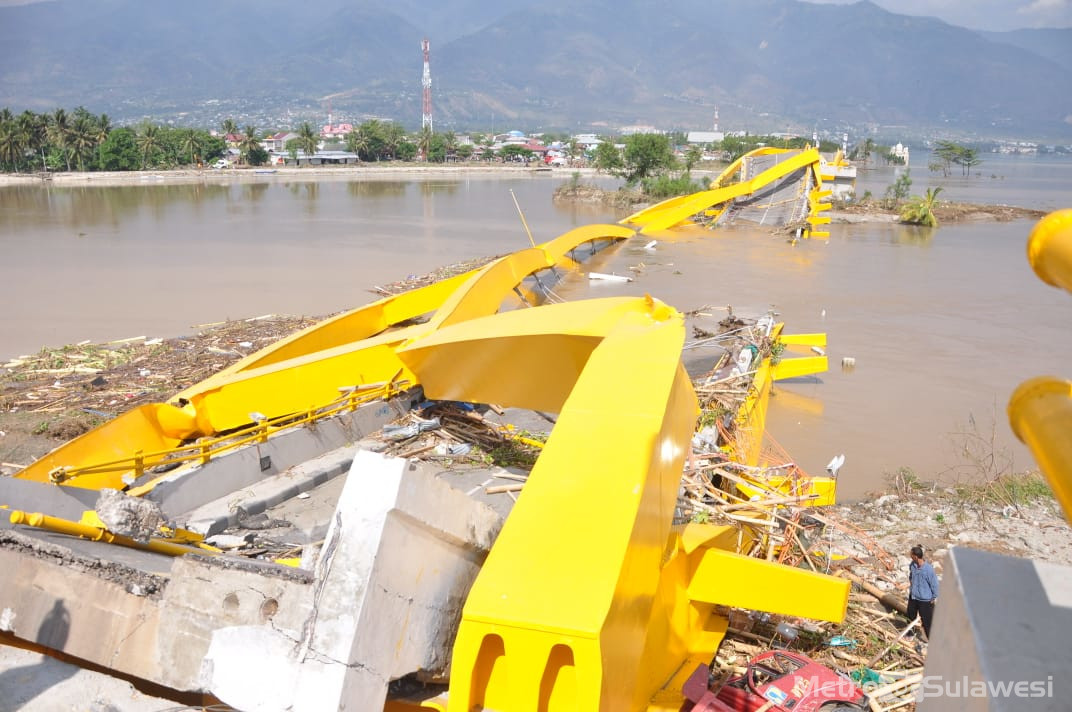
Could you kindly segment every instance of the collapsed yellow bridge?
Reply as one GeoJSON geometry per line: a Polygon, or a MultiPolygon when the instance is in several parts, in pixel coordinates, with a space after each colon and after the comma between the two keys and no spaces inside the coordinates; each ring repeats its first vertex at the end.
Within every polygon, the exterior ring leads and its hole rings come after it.
{"type": "MultiPolygon", "coordinates": [[[[139,407],[60,447],[15,477],[63,489],[118,489],[133,497],[148,495],[174,472],[156,472],[163,465],[195,469],[231,447],[265,442],[271,435],[314,422],[319,417],[421,386],[427,398],[483,403],[557,413],[558,420],[519,499],[468,592],[454,642],[447,692],[417,703],[389,699],[387,709],[482,710],[679,710],[682,684],[697,664],[710,662],[728,625],[716,606],[732,606],[833,621],[843,618],[850,584],[843,580],[744,556],[741,529],[697,523],[673,525],[681,477],[698,416],[697,399],[680,359],[685,337],[683,314],[652,297],[618,297],[539,306],[544,278],[572,268],[581,246],[625,241],[636,233],[621,225],[590,225],[500,259],[478,270],[357,309],[305,330],[239,362],[164,403],[139,407]],[[592,503],[599,501],[601,514],[592,517],[592,503]]],[[[737,418],[759,440],[771,381],[825,370],[825,357],[771,362],[768,356],[757,369],[756,387],[737,418]]],[[[632,217],[647,229],[662,229],[698,212],[728,210],[727,200],[749,192],[739,186],[718,189],[632,217]]],[[[750,179],[749,185],[813,166],[813,152],[802,152],[750,179]]],[[[833,483],[816,481],[817,505],[833,502],[833,483]]],[[[805,345],[826,344],[823,336],[781,337],[780,326],[773,338],[805,345]]],[[[757,447],[729,453],[743,462],[754,460],[757,447]]]]}

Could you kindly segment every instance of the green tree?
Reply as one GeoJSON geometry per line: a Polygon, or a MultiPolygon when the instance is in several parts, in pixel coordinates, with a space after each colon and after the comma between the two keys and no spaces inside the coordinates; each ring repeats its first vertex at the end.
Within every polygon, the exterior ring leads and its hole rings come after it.
{"type": "Polygon", "coordinates": [[[71,170],[69,156],[67,151],[70,128],[70,120],[65,110],[61,108],[57,108],[53,113],[48,128],[48,139],[53,146],[61,152],[65,164],[68,172],[71,170]]]}
{"type": "Polygon", "coordinates": [[[888,210],[894,207],[909,196],[912,182],[909,170],[906,170],[900,174],[895,182],[887,187],[885,198],[885,204],[888,210]]]}
{"type": "Polygon", "coordinates": [[[452,130],[443,134],[444,147],[447,160],[456,160],[457,156],[458,142],[457,136],[452,130]]]}
{"type": "Polygon", "coordinates": [[[616,175],[623,166],[623,162],[621,153],[617,147],[609,140],[604,140],[595,146],[593,164],[597,171],[605,172],[616,175]]]}
{"type": "Polygon", "coordinates": [[[532,158],[534,154],[532,150],[520,144],[506,144],[498,152],[500,157],[507,161],[515,161],[528,162],[532,158]]]}
{"type": "Polygon", "coordinates": [[[383,129],[383,156],[387,159],[395,159],[398,155],[400,145],[406,140],[406,134],[404,128],[396,122],[385,122],[383,129]]]}
{"type": "Polygon", "coordinates": [[[960,165],[964,176],[970,175],[971,169],[982,162],[978,155],[977,150],[949,141],[938,141],[933,150],[933,154],[943,166],[943,175],[948,175],[950,165],[960,165]]]}
{"type": "Polygon", "coordinates": [[[581,146],[575,138],[571,137],[567,145],[567,150],[571,162],[581,154],[581,146]]]}
{"type": "Polygon", "coordinates": [[[198,165],[202,164],[202,152],[201,137],[198,132],[192,129],[184,129],[180,137],[179,147],[182,153],[182,162],[187,162],[191,164],[198,165]]]}
{"type": "Polygon", "coordinates": [[[72,155],[75,159],[81,172],[85,170],[85,158],[92,154],[93,149],[97,147],[97,137],[95,119],[80,106],[81,111],[76,111],[69,133],[69,143],[72,155]]]}
{"type": "Polygon", "coordinates": [[[103,159],[100,150],[102,144],[107,138],[109,133],[112,129],[111,120],[107,114],[103,113],[95,120],[94,135],[98,151],[98,167],[103,163],[103,159]]]}
{"type": "Polygon", "coordinates": [[[0,120],[0,167],[18,172],[20,162],[25,151],[25,143],[22,139],[15,120],[0,120]]]}
{"type": "Polygon", "coordinates": [[[414,160],[418,151],[416,144],[408,140],[404,139],[400,141],[395,150],[395,157],[399,160],[410,162],[414,160]]]}
{"type": "Polygon", "coordinates": [[[245,162],[250,165],[259,165],[263,163],[267,156],[259,163],[253,163],[250,157],[256,153],[255,149],[260,148],[260,137],[256,128],[252,125],[247,125],[244,130],[243,135],[239,143],[240,155],[245,162]]]}
{"type": "Polygon", "coordinates": [[[626,180],[627,185],[633,185],[647,177],[652,176],[670,169],[674,166],[675,160],[669,138],[662,134],[632,134],[625,139],[623,176],[626,180]]]}
{"type": "Polygon", "coordinates": [[[685,163],[686,171],[690,173],[694,166],[702,160],[703,156],[703,152],[699,145],[692,145],[687,150],[685,156],[685,163]]]}
{"type": "Polygon", "coordinates": [[[368,143],[367,138],[359,131],[355,129],[347,133],[345,137],[345,144],[348,151],[357,154],[360,160],[363,153],[367,156],[368,143]]]}
{"type": "Polygon", "coordinates": [[[146,122],[142,124],[137,134],[136,143],[142,154],[142,161],[141,166],[143,170],[148,166],[150,155],[154,155],[159,150],[161,143],[160,129],[159,126],[146,122]]]}
{"type": "Polygon", "coordinates": [[[426,160],[430,162],[439,163],[444,163],[447,158],[447,143],[445,135],[441,133],[432,133],[426,155],[426,160]]]}
{"type": "Polygon", "coordinates": [[[135,131],[126,127],[122,127],[109,132],[108,136],[100,145],[99,150],[101,170],[120,171],[137,170],[141,164],[141,155],[135,131]]]}
{"type": "Polygon", "coordinates": [[[221,129],[225,140],[227,135],[232,135],[237,133],[238,128],[237,123],[230,117],[221,122],[221,129]]]}
{"type": "Polygon", "coordinates": [[[49,120],[47,115],[34,113],[26,109],[17,119],[20,133],[25,137],[27,150],[40,156],[42,170],[47,170],[45,152],[48,140],[48,128],[49,120]]]}
{"type": "Polygon", "coordinates": [[[428,154],[430,150],[432,139],[434,134],[430,126],[422,126],[422,128],[417,135],[416,144],[418,149],[418,153],[422,159],[427,160],[428,154]]]}
{"type": "Polygon", "coordinates": [[[473,146],[468,144],[464,144],[457,147],[456,152],[457,157],[463,161],[466,161],[470,160],[474,152],[473,146]]]}
{"type": "Polygon", "coordinates": [[[300,147],[304,152],[310,158],[316,154],[319,141],[319,135],[313,128],[310,123],[306,121],[301,124],[298,130],[298,136],[297,140],[300,147]]]}
{"type": "Polygon", "coordinates": [[[933,211],[938,204],[937,197],[943,188],[938,187],[933,189],[928,188],[924,196],[915,196],[902,208],[899,218],[902,223],[920,225],[928,227],[936,227],[939,223],[933,211]]]}

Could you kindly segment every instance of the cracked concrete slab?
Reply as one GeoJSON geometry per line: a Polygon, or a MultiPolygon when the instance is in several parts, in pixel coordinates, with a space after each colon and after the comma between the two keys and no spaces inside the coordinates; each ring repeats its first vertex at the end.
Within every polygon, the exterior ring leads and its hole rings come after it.
{"type": "Polygon", "coordinates": [[[310,613],[299,630],[253,626],[226,627],[214,631],[203,669],[207,689],[223,701],[242,709],[267,710],[382,709],[390,681],[419,671],[431,676],[445,675],[458,619],[468,591],[502,524],[501,516],[435,477],[435,470],[406,460],[359,451],[349,473],[316,565],[310,613]],[[272,669],[272,675],[252,674],[260,669],[272,669]]]}

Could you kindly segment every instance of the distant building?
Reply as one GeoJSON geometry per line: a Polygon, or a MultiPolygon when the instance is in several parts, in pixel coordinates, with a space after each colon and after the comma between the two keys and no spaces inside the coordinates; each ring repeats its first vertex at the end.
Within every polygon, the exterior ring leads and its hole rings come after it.
{"type": "Polygon", "coordinates": [[[619,129],[620,135],[644,134],[663,133],[665,132],[660,131],[653,126],[647,125],[635,125],[631,126],[626,126],[619,129]]]}
{"type": "Polygon", "coordinates": [[[692,131],[687,133],[687,143],[692,144],[705,144],[718,143],[722,141],[724,137],[724,133],[719,131],[692,131]]]}
{"type": "Polygon", "coordinates": [[[330,123],[321,127],[320,137],[329,139],[342,138],[354,130],[353,124],[347,123],[341,123],[333,125],[330,123]]]}
{"type": "Polygon", "coordinates": [[[298,138],[298,134],[293,132],[280,132],[264,138],[262,145],[269,153],[278,153],[286,151],[286,143],[293,139],[298,138]]]}
{"type": "Polygon", "coordinates": [[[604,141],[594,134],[578,134],[572,138],[582,149],[587,150],[598,145],[604,141]]]}
{"type": "Polygon", "coordinates": [[[890,154],[897,158],[903,160],[904,165],[909,165],[909,150],[907,146],[903,146],[899,141],[895,146],[891,148],[890,154]]]}
{"type": "Polygon", "coordinates": [[[318,151],[310,157],[303,150],[297,150],[296,158],[292,158],[288,152],[274,154],[271,159],[272,165],[285,166],[320,165],[347,165],[359,163],[359,158],[357,154],[344,151],[318,151]]]}

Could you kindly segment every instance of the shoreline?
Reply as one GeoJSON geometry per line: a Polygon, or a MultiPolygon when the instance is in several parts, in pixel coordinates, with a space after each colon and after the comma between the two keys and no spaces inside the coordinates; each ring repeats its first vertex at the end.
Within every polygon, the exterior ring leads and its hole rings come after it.
{"type": "Polygon", "coordinates": [[[136,185],[176,185],[205,182],[224,183],[236,180],[284,178],[290,179],[305,178],[320,180],[328,178],[361,179],[388,179],[403,176],[409,179],[449,176],[479,177],[510,176],[549,176],[568,177],[575,173],[588,177],[597,175],[596,169],[588,167],[581,168],[498,164],[494,165],[441,165],[385,163],[362,163],[345,166],[263,167],[247,167],[219,169],[206,169],[186,168],[159,170],[37,173],[0,173],[0,187],[31,185],[50,185],[67,187],[136,185]]]}
{"type": "MultiPolygon", "coordinates": [[[[18,173],[0,173],[0,188],[32,185],[66,187],[108,187],[142,185],[183,185],[211,183],[217,185],[279,179],[294,180],[423,180],[450,177],[472,178],[535,177],[571,178],[575,174],[588,181],[596,177],[615,178],[592,167],[563,167],[498,164],[486,165],[456,165],[405,164],[390,162],[386,163],[364,163],[342,166],[324,166],[206,169],[185,168],[160,170],[94,172],[18,173]]],[[[941,224],[978,221],[1038,220],[1048,211],[1003,204],[982,204],[942,201],[934,211],[941,224]]],[[[834,224],[899,223],[897,211],[872,202],[838,206],[827,213],[834,224]]],[[[717,176],[720,171],[702,169],[692,172],[697,176],[717,176]]],[[[598,202],[614,203],[602,198],[619,192],[593,187],[603,196],[598,202]]],[[[577,202],[596,202],[591,194],[577,202]]],[[[630,206],[634,210],[651,203],[640,202],[630,206]]]]}

